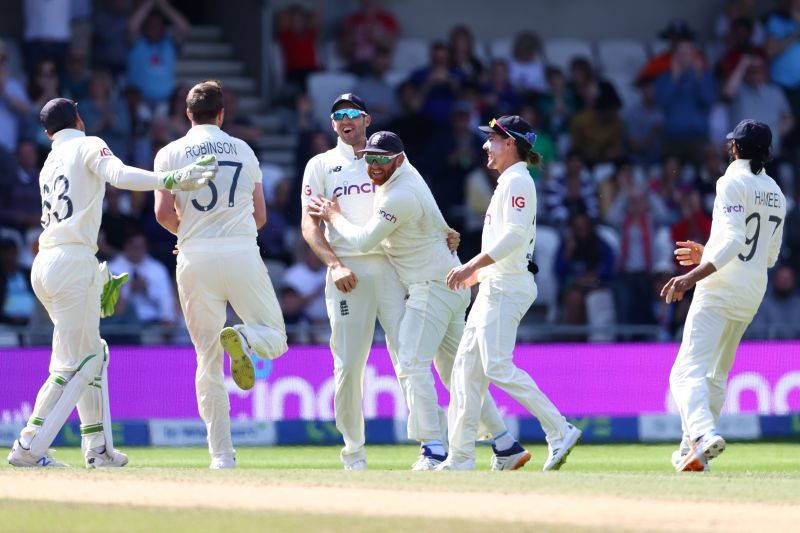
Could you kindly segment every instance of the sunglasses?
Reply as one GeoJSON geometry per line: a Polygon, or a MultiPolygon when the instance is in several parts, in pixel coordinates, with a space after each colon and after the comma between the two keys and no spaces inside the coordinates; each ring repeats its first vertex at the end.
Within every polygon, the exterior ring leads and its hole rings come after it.
{"type": "Polygon", "coordinates": [[[399,156],[401,154],[395,154],[390,156],[384,155],[365,155],[365,160],[368,165],[374,164],[383,165],[388,164],[392,160],[399,156]]]}
{"type": "Polygon", "coordinates": [[[523,139],[529,143],[532,148],[535,144],[537,137],[534,132],[529,132],[524,134],[513,130],[510,130],[504,127],[498,122],[496,118],[494,118],[490,121],[489,126],[492,129],[498,129],[510,138],[517,137],[523,139]]]}
{"type": "Polygon", "coordinates": [[[346,118],[355,119],[365,113],[363,111],[356,109],[344,109],[335,111],[331,114],[331,118],[336,121],[340,121],[346,118]]]}

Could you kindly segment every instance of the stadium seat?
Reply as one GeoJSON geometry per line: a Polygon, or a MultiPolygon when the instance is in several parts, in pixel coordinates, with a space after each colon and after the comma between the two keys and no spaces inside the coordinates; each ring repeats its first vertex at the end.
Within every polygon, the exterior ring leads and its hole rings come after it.
{"type": "Polygon", "coordinates": [[[323,127],[329,124],[330,120],[330,106],[335,98],[340,94],[347,92],[352,91],[356,84],[357,78],[353,74],[337,72],[319,72],[311,74],[308,78],[308,93],[312,101],[313,109],[312,115],[317,126],[323,127]]]}
{"type": "Polygon", "coordinates": [[[592,64],[596,64],[595,58],[590,43],[586,41],[577,39],[552,39],[544,42],[544,54],[549,65],[556,66],[567,72],[571,60],[576,57],[586,57],[592,64]]]}
{"type": "Polygon", "coordinates": [[[384,78],[386,82],[391,86],[395,88],[408,79],[411,73],[409,71],[401,70],[390,70],[385,74],[384,78]]]}
{"type": "Polygon", "coordinates": [[[320,46],[321,52],[320,57],[326,70],[331,71],[336,71],[343,70],[346,66],[343,58],[339,54],[337,49],[338,47],[337,42],[332,40],[324,43],[320,46]]]}
{"type": "Polygon", "coordinates": [[[609,245],[614,253],[615,258],[619,257],[621,248],[621,240],[620,236],[616,230],[610,226],[599,224],[596,227],[597,233],[604,242],[609,245]]]}
{"type": "Polygon", "coordinates": [[[633,84],[634,78],[636,74],[630,75],[627,73],[609,73],[604,76],[614,87],[623,104],[623,111],[639,103],[641,96],[638,90],[633,84]]]}
{"type": "Polygon", "coordinates": [[[489,54],[492,59],[510,59],[512,55],[513,45],[513,41],[510,39],[500,39],[488,43],[488,48],[489,54]]]}
{"type": "Polygon", "coordinates": [[[664,52],[666,52],[669,48],[669,44],[666,40],[658,39],[652,41],[649,43],[650,55],[655,56],[659,55],[664,52]]]}
{"type": "Polygon", "coordinates": [[[644,45],[638,41],[626,39],[609,39],[597,43],[598,60],[601,70],[605,75],[614,74],[626,74],[633,78],[641,69],[646,64],[648,56],[644,45]]]}
{"type": "Polygon", "coordinates": [[[403,38],[397,41],[394,48],[392,63],[393,70],[412,71],[428,64],[430,56],[430,44],[426,41],[421,39],[403,38]]]}
{"type": "Polygon", "coordinates": [[[543,225],[538,225],[536,233],[536,240],[534,250],[534,259],[539,268],[539,272],[535,275],[538,289],[537,302],[547,307],[547,322],[556,319],[558,299],[558,281],[554,268],[555,261],[561,241],[559,233],[556,229],[543,225]]]}

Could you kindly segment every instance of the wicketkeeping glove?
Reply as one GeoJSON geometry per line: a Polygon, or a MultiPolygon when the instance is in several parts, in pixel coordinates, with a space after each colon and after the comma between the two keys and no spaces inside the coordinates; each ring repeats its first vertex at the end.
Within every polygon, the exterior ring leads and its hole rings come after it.
{"type": "Polygon", "coordinates": [[[205,186],[209,181],[214,179],[219,168],[217,162],[216,157],[214,154],[198,157],[195,162],[176,170],[166,173],[163,178],[165,189],[173,191],[191,191],[199,189],[205,186]]]}
{"type": "Polygon", "coordinates": [[[128,273],[124,273],[117,275],[113,275],[109,270],[105,261],[99,265],[101,277],[104,283],[103,290],[101,296],[101,318],[105,318],[114,315],[116,304],[119,298],[121,287],[128,279],[128,273]]]}

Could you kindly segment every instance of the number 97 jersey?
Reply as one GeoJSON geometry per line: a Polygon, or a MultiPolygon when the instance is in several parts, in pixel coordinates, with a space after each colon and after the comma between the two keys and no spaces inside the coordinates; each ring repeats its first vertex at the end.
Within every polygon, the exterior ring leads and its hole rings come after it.
{"type": "Polygon", "coordinates": [[[729,319],[749,322],[755,314],[763,298],[767,284],[767,272],[777,261],[781,246],[786,210],[785,198],[776,182],[764,172],[754,175],[749,169],[749,160],[735,160],[717,183],[717,194],[714,205],[711,233],[703,253],[702,261],[710,261],[718,271],[698,283],[694,299],[718,308],[729,319]]]}
{"type": "Polygon", "coordinates": [[[191,128],[186,135],[161,149],[156,156],[154,167],[157,172],[175,170],[191,163],[201,156],[215,154],[220,168],[215,179],[196,191],[175,192],[175,202],[180,221],[178,232],[178,245],[188,239],[243,237],[256,238],[257,232],[254,217],[253,192],[255,187],[261,187],[262,176],[259,163],[251,148],[243,141],[229,135],[214,125],[199,125],[191,128]]]}

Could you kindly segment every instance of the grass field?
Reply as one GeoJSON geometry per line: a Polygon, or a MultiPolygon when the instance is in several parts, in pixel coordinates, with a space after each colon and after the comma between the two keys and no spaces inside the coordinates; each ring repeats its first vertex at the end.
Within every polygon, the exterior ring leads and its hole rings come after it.
{"type": "MultiPolygon", "coordinates": [[[[435,531],[439,533],[496,529],[500,520],[514,531],[723,530],[779,530],[800,525],[800,445],[792,443],[732,443],[724,454],[713,462],[713,472],[700,474],[675,474],[668,463],[672,445],[586,445],[578,446],[561,472],[542,473],[540,469],[547,449],[542,445],[528,446],[535,458],[520,472],[488,472],[490,449],[479,447],[479,471],[435,473],[408,471],[418,450],[411,446],[368,446],[369,472],[342,472],[336,447],[239,448],[237,471],[209,471],[206,449],[129,448],[130,466],[117,470],[86,471],[81,468],[56,471],[32,471],[0,466],[0,531],[168,531],[172,533],[208,531],[435,531]]],[[[78,467],[82,466],[80,449],[58,449],[56,458],[78,467]]]]}

